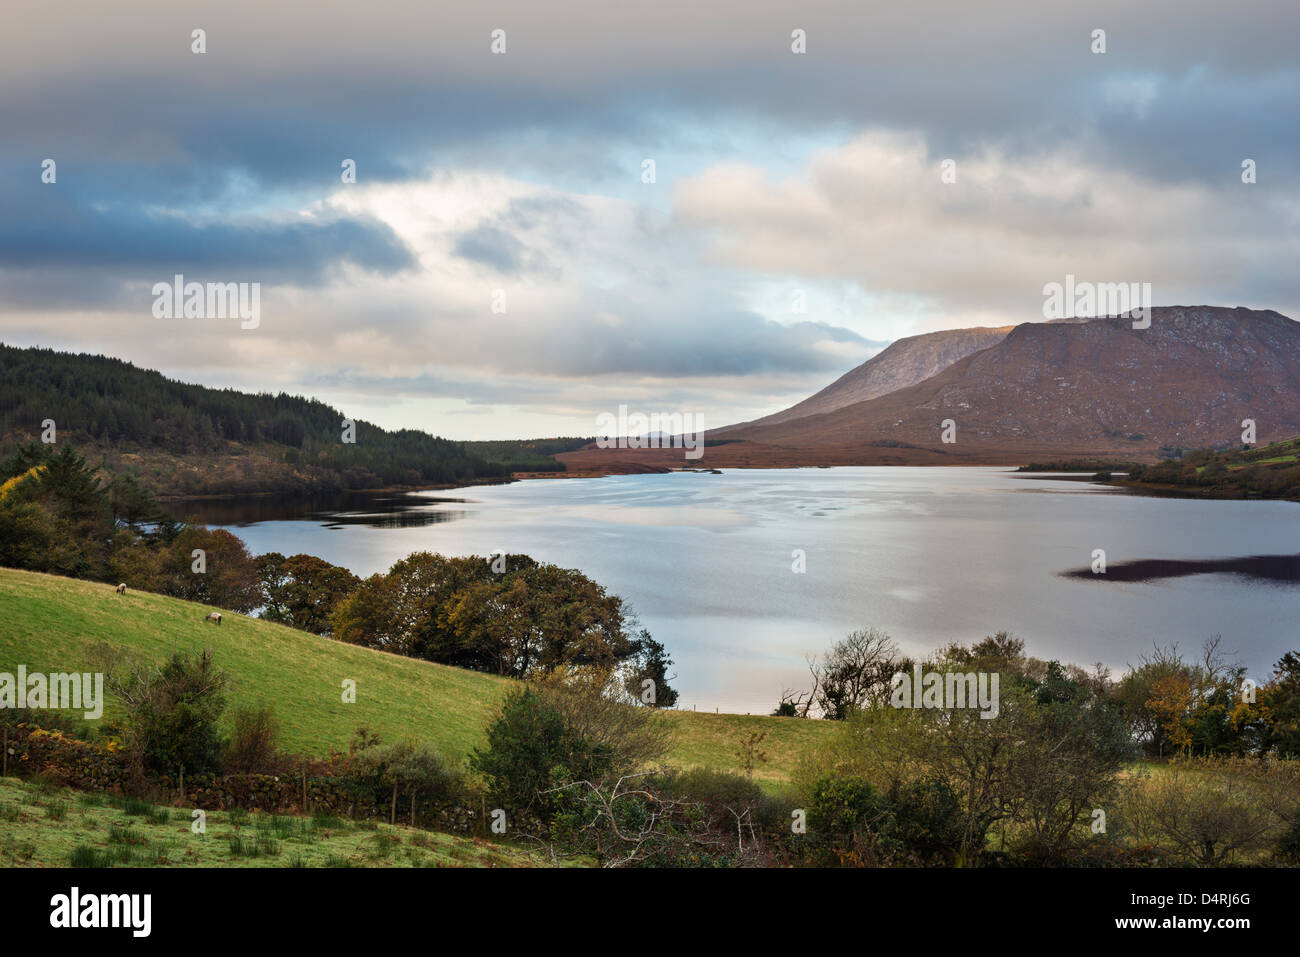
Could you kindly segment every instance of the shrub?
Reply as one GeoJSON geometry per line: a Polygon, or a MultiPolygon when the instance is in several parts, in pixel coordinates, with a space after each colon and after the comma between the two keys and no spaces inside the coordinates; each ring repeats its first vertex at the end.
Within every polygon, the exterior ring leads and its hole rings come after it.
{"type": "Polygon", "coordinates": [[[1276,770],[1256,762],[1238,759],[1178,760],[1138,783],[1128,795],[1126,814],[1136,839],[1149,843],[1172,858],[1186,864],[1221,866],[1243,857],[1249,859],[1285,844],[1288,826],[1285,808],[1294,813],[1295,793],[1290,768],[1276,770]]]}
{"type": "Polygon", "coordinates": [[[218,732],[218,721],[224,709],[227,676],[215,666],[210,650],[192,655],[177,653],[160,669],[146,664],[123,667],[116,662],[110,663],[108,687],[128,710],[126,725],[130,750],[143,769],[170,776],[182,768],[189,775],[217,771],[223,746],[218,732]]]}
{"type": "Polygon", "coordinates": [[[894,838],[924,863],[934,860],[952,861],[961,850],[964,828],[964,819],[959,795],[942,779],[928,778],[905,785],[895,782],[890,791],[889,798],[894,810],[894,838]]]}
{"type": "Polygon", "coordinates": [[[629,704],[613,669],[592,669],[553,677],[511,691],[487,731],[488,748],[474,751],[470,765],[486,779],[493,797],[516,809],[531,809],[545,817],[553,813],[560,802],[555,789],[576,782],[600,783],[636,771],[663,756],[668,746],[668,728],[653,711],[629,704]]]}
{"type": "Polygon", "coordinates": [[[737,773],[709,768],[696,768],[682,771],[660,773],[650,781],[664,796],[683,799],[696,805],[712,827],[735,831],[738,818],[763,832],[785,824],[787,817],[785,808],[776,800],[765,795],[760,787],[748,777],[737,773]]]}
{"type": "Polygon", "coordinates": [[[409,820],[414,824],[418,807],[422,805],[449,806],[463,796],[466,786],[463,774],[431,746],[405,738],[390,746],[371,745],[355,753],[350,773],[374,803],[389,806],[392,819],[397,818],[399,799],[404,800],[403,810],[409,809],[409,820]]]}
{"type": "Polygon", "coordinates": [[[498,714],[487,730],[488,747],[484,750],[476,749],[471,757],[471,767],[485,778],[494,799],[516,808],[529,808],[539,804],[542,809],[553,808],[554,800],[542,796],[553,786],[566,783],[576,774],[605,770],[589,762],[580,772],[575,769],[570,737],[560,713],[546,702],[535,688],[525,686],[509,692],[498,714]]]}
{"type": "Polygon", "coordinates": [[[807,816],[815,855],[828,851],[827,857],[845,865],[872,866],[885,864],[949,862],[958,857],[963,843],[965,818],[959,796],[943,779],[924,778],[907,783],[895,782],[884,793],[862,778],[833,773],[821,777],[814,783],[807,816]]]}
{"type": "Polygon", "coordinates": [[[224,768],[227,773],[256,773],[269,772],[275,769],[280,725],[272,707],[260,704],[257,708],[242,708],[237,710],[234,716],[232,736],[226,748],[224,759],[224,768]]]}

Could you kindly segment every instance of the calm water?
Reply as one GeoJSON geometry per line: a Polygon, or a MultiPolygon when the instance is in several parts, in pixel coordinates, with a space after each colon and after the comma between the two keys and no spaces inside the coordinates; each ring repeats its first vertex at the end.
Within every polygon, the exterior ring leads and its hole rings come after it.
{"type": "Polygon", "coordinates": [[[1024,638],[1031,654],[1121,669],[1154,643],[1176,642],[1193,655],[1205,638],[1218,633],[1259,681],[1283,651],[1300,647],[1295,624],[1300,605],[1300,504],[1276,502],[1221,502],[1155,498],[1045,477],[1022,477],[1000,469],[842,468],[626,476],[576,480],[544,480],[431,493],[352,498],[339,502],[225,512],[210,504],[203,518],[239,534],[254,552],[312,553],[366,576],[417,550],[483,555],[502,549],[581,570],[629,601],[642,622],[671,651],[684,706],[758,713],[772,710],[784,688],[804,685],[805,659],[856,627],[883,627],[907,652],[924,653],[951,640],[969,642],[1003,629],[1024,638]],[[1094,548],[1106,550],[1108,576],[1094,576],[1089,570],[1094,548]],[[793,550],[806,553],[806,573],[792,572],[793,550]]]}

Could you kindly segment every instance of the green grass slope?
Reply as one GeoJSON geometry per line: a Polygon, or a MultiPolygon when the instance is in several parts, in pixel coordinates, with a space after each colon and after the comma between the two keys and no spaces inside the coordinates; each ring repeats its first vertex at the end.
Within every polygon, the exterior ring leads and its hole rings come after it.
{"type": "MultiPolygon", "coordinates": [[[[506,679],[348,645],[272,623],[225,612],[220,627],[204,620],[208,607],[168,597],[132,591],[118,597],[110,585],[0,568],[0,672],[14,673],[21,663],[31,672],[93,671],[94,650],[103,643],[160,662],[176,651],[213,650],[217,664],[232,677],[228,716],[234,708],[263,702],[273,705],[282,725],[282,747],[322,757],[332,749],[345,750],[354,729],[362,724],[391,741],[409,735],[428,741],[449,757],[464,757],[484,741],[484,730],[511,682],[506,679]],[[356,681],[356,704],[342,703],[343,680],[356,681]]],[[[768,732],[759,746],[768,759],[755,767],[755,778],[769,785],[788,778],[803,751],[832,733],[831,723],[772,717],[672,712],[676,741],[669,761],[678,765],[739,769],[741,740],[752,731],[768,732]]],[[[116,703],[109,701],[105,715],[113,717],[116,703]]]]}
{"type": "Polygon", "coordinates": [[[207,811],[204,834],[193,834],[191,809],[154,806],[142,801],[48,786],[39,782],[0,777],[0,867],[504,867],[545,866],[548,862],[540,855],[508,843],[320,815],[312,817],[250,813],[240,811],[207,811]]]}

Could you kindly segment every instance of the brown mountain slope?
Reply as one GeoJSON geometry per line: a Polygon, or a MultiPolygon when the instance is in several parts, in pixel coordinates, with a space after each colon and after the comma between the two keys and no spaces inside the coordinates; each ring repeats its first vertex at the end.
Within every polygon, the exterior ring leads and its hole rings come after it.
{"type": "Polygon", "coordinates": [[[898,339],[875,356],[845,374],[821,391],[789,408],[758,419],[714,431],[713,435],[726,436],[737,430],[778,424],[809,416],[833,411],[855,403],[872,399],[925,380],[968,355],[996,344],[1009,333],[1013,326],[997,328],[983,327],[947,330],[898,339]]]}
{"type": "Polygon", "coordinates": [[[702,459],[684,460],[682,449],[585,449],[559,456],[573,469],[603,469],[613,464],[667,467],[789,467],[819,465],[904,465],[1023,464],[1036,459],[1099,456],[1152,461],[1161,446],[1202,447],[1240,441],[1243,419],[1255,419],[1259,444],[1300,435],[1300,324],[1272,311],[1197,306],[1154,308],[1150,329],[1135,330],[1128,318],[1019,324],[992,346],[966,356],[925,381],[832,411],[771,424],[752,424],[726,429],[727,443],[706,448],[702,459]],[[942,444],[941,427],[946,418],[957,423],[957,443],[942,444]]]}
{"type": "Polygon", "coordinates": [[[1017,326],[997,344],[966,357],[922,383],[824,414],[772,425],[732,429],[727,436],[783,448],[843,447],[885,440],[911,444],[960,457],[1008,452],[1090,452],[1148,458],[1162,445],[1193,447],[1240,441],[1243,418],[1256,420],[1258,442],[1300,435],[1300,324],[1275,312],[1198,306],[1155,308],[1149,329],[1136,330],[1129,319],[1102,319],[1079,323],[1028,323],[1017,326]],[[940,442],[941,423],[947,418],[957,423],[957,443],[946,446],[940,442]]]}

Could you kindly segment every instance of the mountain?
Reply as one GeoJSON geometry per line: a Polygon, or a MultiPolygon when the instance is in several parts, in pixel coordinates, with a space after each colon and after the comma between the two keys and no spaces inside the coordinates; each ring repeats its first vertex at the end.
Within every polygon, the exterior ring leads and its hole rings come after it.
{"type": "Polygon", "coordinates": [[[702,459],[683,462],[681,450],[582,450],[562,457],[570,468],[597,468],[601,457],[644,463],[718,467],[875,464],[1020,464],[1046,456],[1103,456],[1132,461],[1154,461],[1162,447],[1194,448],[1240,444],[1246,418],[1254,420],[1259,444],[1300,435],[1300,324],[1274,311],[1204,306],[1153,308],[1149,329],[1135,329],[1129,318],[1020,323],[987,347],[964,356],[921,382],[817,414],[785,417],[785,413],[708,434],[726,443],[707,446],[702,459]],[[956,423],[956,443],[940,441],[944,421],[956,423]]]}
{"type": "Polygon", "coordinates": [[[1134,329],[1132,319],[1110,318],[1074,323],[1027,323],[1016,326],[995,345],[969,355],[923,382],[823,414],[771,425],[730,430],[727,436],[763,443],[800,447],[891,440],[939,449],[941,422],[952,418],[958,429],[953,453],[968,450],[1063,450],[1150,455],[1163,446],[1202,447],[1240,440],[1243,419],[1254,419],[1259,442],[1300,434],[1300,324],[1275,312],[1197,306],[1153,308],[1150,329],[1134,329]]]}
{"type": "Polygon", "coordinates": [[[898,339],[880,353],[845,374],[821,391],[785,410],[748,422],[717,430],[715,436],[728,436],[732,431],[778,424],[809,416],[828,412],[877,397],[926,380],[966,356],[994,345],[1006,336],[1014,326],[997,328],[981,327],[940,331],[898,339]]]}

